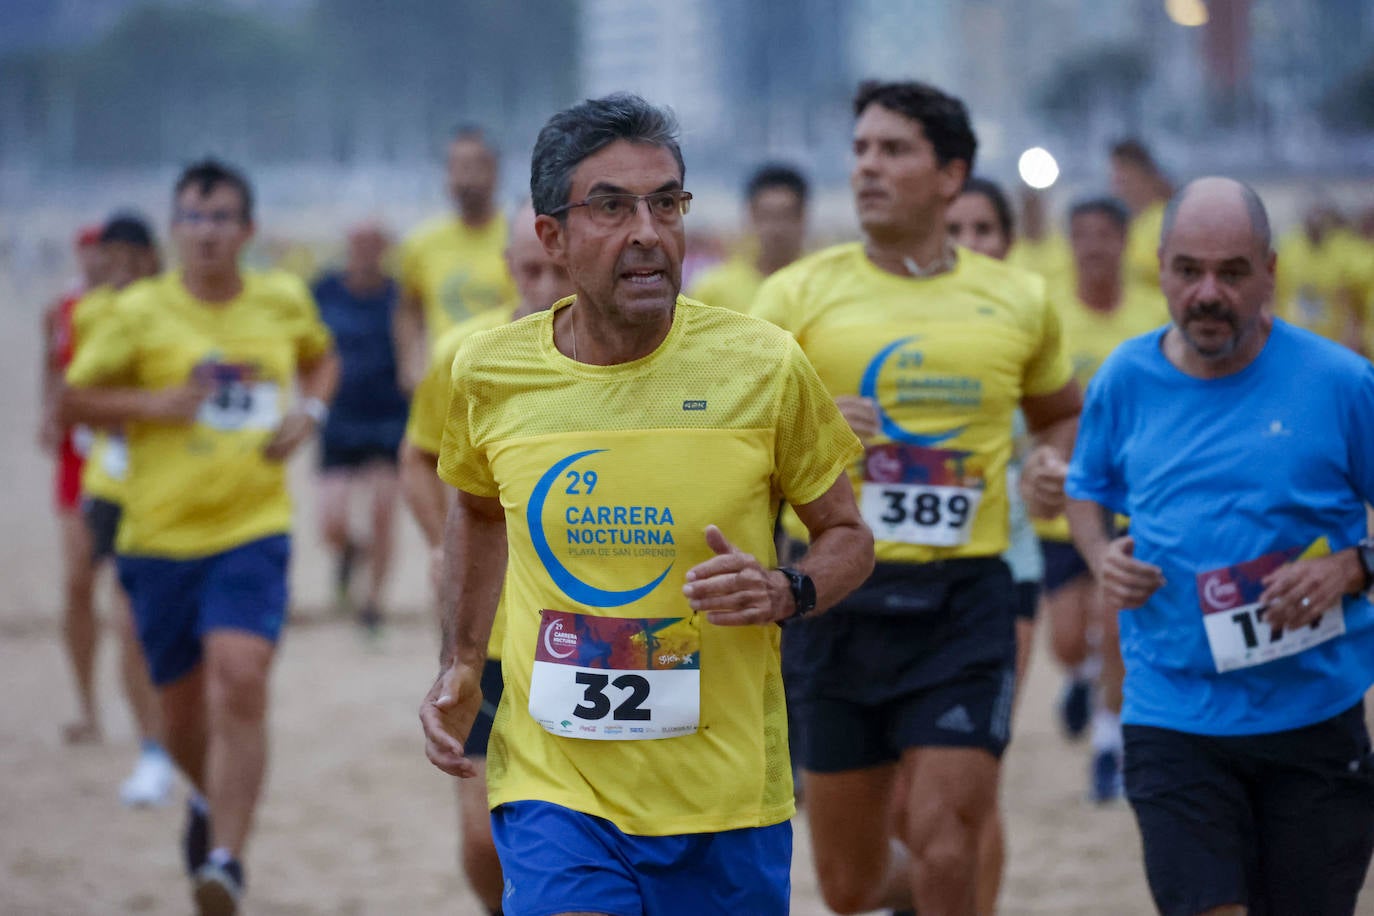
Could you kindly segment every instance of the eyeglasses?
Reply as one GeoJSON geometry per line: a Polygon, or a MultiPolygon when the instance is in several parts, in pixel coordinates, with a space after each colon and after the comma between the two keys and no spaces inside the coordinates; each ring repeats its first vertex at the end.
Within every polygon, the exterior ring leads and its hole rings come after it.
{"type": "Polygon", "coordinates": [[[223,210],[203,211],[179,209],[174,212],[174,222],[192,227],[207,226],[216,229],[221,229],[244,222],[243,212],[235,210],[223,210]]]}
{"type": "Polygon", "coordinates": [[[643,195],[616,193],[592,195],[583,200],[554,208],[548,215],[555,216],[579,207],[586,207],[590,218],[595,225],[604,228],[618,228],[630,220],[637,211],[639,202],[645,200],[649,212],[655,221],[667,225],[677,224],[689,211],[693,194],[682,190],[669,190],[643,195]]]}

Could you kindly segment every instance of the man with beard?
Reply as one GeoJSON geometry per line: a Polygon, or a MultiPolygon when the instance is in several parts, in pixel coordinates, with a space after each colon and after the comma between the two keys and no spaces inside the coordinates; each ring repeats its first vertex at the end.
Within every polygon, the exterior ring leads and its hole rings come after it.
{"type": "Polygon", "coordinates": [[[1252,190],[1233,179],[1203,178],[1188,185],[1166,209],[1159,251],[1161,282],[1173,324],[1127,342],[1104,362],[1089,390],[1067,484],[1073,538],[1118,616],[1127,676],[1124,700],[1125,788],[1141,829],[1147,878],[1162,913],[1351,913],[1374,850],[1374,771],[1361,699],[1374,681],[1374,610],[1366,595],[1374,579],[1374,545],[1365,534],[1365,503],[1374,499],[1374,367],[1341,347],[1271,316],[1268,309],[1276,263],[1265,208],[1252,190]],[[1130,535],[1112,537],[1103,510],[1130,515],[1130,535]]]}

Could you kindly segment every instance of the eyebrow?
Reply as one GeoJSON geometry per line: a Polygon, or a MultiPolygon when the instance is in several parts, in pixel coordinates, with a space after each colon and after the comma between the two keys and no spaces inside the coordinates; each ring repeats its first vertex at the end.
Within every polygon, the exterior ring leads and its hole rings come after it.
{"type": "MultiPolygon", "coordinates": [[[[607,182],[597,182],[587,191],[587,196],[602,194],[632,194],[635,193],[623,187],[607,182]]],[[[677,190],[682,187],[681,180],[673,179],[647,193],[653,194],[671,190],[677,190]]]]}

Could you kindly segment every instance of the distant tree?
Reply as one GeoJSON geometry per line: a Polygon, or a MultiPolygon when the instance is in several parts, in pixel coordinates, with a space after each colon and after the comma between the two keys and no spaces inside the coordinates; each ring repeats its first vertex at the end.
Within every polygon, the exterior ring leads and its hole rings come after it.
{"type": "Polygon", "coordinates": [[[1035,95],[1034,105],[1059,127],[1071,133],[1083,133],[1095,119],[1107,115],[1120,118],[1123,132],[1137,132],[1140,128],[1142,96],[1152,74],[1150,59],[1145,50],[1135,45],[1110,45],[1081,51],[1063,57],[1035,95]]]}

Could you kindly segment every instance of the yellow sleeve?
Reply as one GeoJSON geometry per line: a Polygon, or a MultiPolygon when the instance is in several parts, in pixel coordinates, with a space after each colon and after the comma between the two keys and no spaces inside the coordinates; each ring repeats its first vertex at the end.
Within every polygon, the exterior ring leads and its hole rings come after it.
{"type": "Polygon", "coordinates": [[[790,276],[791,271],[785,269],[765,279],[752,303],[749,314],[767,321],[789,332],[795,338],[799,333],[799,323],[793,307],[794,291],[790,276]]]}
{"type": "Polygon", "coordinates": [[[850,464],[862,455],[862,445],[841,415],[833,400],[798,344],[789,340],[786,362],[783,367],[777,410],[777,440],[775,460],[775,485],[787,503],[804,506],[824,495],[850,464]]]}
{"type": "Polygon", "coordinates": [[[1059,391],[1072,379],[1073,369],[1064,338],[1061,316],[1057,308],[1044,299],[1042,294],[1038,302],[1041,319],[1038,345],[1026,365],[1022,381],[1022,390],[1024,396],[1043,396],[1059,391]]]}
{"type": "Polygon", "coordinates": [[[450,393],[439,456],[438,469],[440,477],[449,484],[468,493],[484,497],[497,497],[500,491],[486,455],[480,446],[472,440],[470,419],[474,406],[468,380],[470,376],[467,368],[471,347],[465,344],[453,361],[450,374],[450,393]]]}
{"type": "Polygon", "coordinates": [[[93,322],[80,342],[65,375],[67,383],[75,387],[94,387],[103,385],[132,384],[135,377],[134,367],[138,352],[140,323],[121,307],[111,307],[100,321],[93,322]]]}
{"type": "Polygon", "coordinates": [[[723,266],[719,264],[704,271],[693,284],[689,291],[685,295],[689,298],[708,305],[721,305],[719,291],[723,266]]]}
{"type": "Polygon", "coordinates": [[[304,281],[297,277],[283,273],[282,277],[290,284],[290,292],[295,305],[295,337],[298,362],[309,363],[333,349],[333,339],[331,333],[320,317],[317,305],[312,294],[304,281]]]}
{"type": "Polygon", "coordinates": [[[423,301],[423,284],[421,272],[422,248],[421,240],[413,235],[404,241],[400,247],[398,278],[402,295],[407,296],[417,301],[423,301]]]}
{"type": "Polygon", "coordinates": [[[405,436],[412,446],[427,453],[439,455],[443,441],[450,398],[450,375],[453,359],[451,350],[435,355],[425,376],[416,388],[412,398],[405,436]]]}

